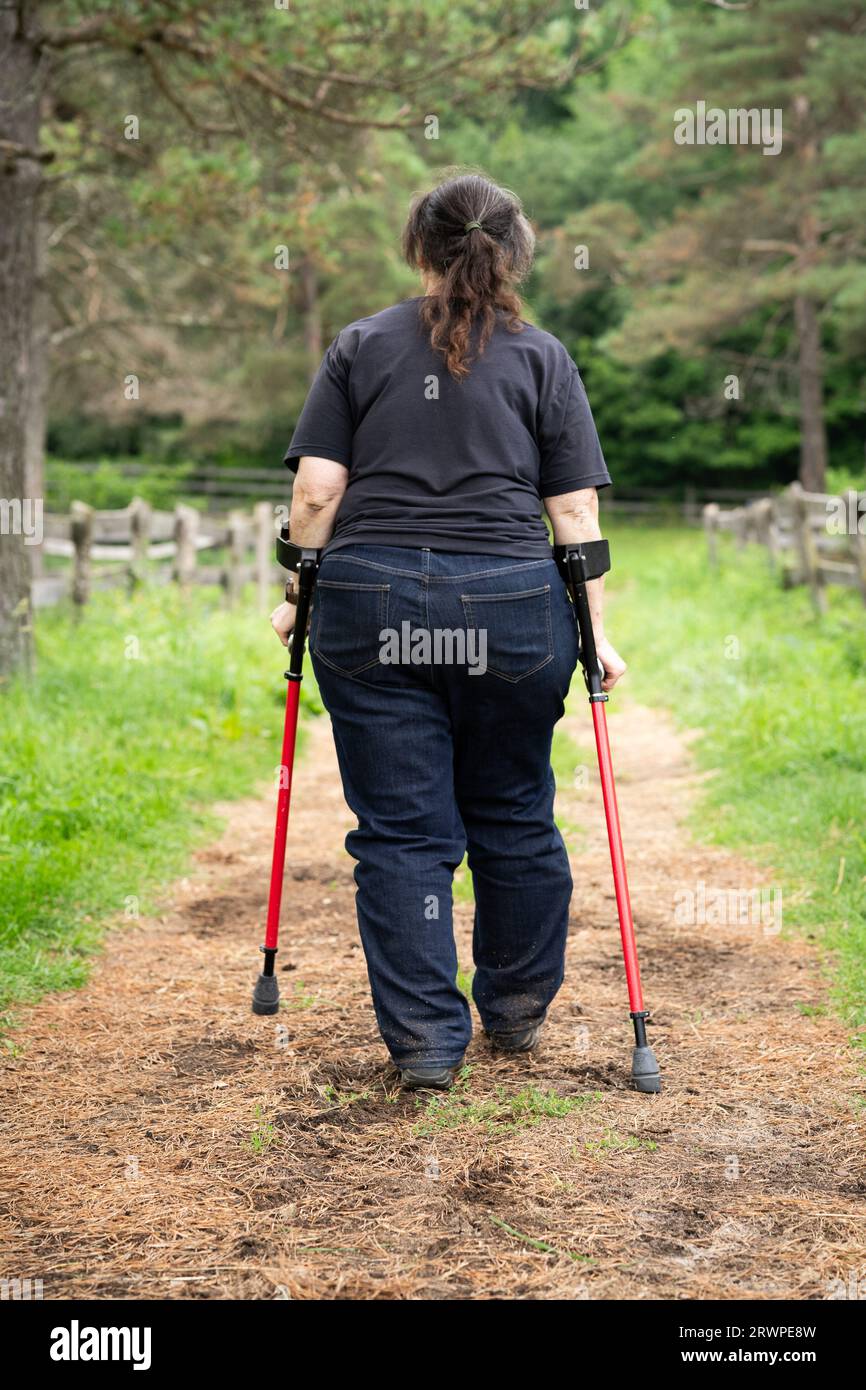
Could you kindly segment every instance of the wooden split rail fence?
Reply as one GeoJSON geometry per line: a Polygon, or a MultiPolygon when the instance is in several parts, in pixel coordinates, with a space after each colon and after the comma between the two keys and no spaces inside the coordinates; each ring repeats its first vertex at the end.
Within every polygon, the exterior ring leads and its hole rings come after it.
{"type": "Polygon", "coordinates": [[[826,610],[826,587],[832,584],[858,588],[866,604],[866,494],[852,490],[839,496],[805,492],[798,482],[777,495],[758,499],[745,505],[724,510],[712,502],[702,509],[711,565],[719,565],[718,537],[723,531],[733,535],[738,549],[755,542],[766,547],[771,570],[778,572],[784,585],[808,584],[814,608],[819,612],[826,610]]]}
{"type": "Polygon", "coordinates": [[[183,589],[195,584],[217,584],[223,588],[227,604],[234,604],[245,584],[254,583],[259,607],[265,612],[272,602],[271,586],[280,580],[281,573],[273,558],[277,511],[271,502],[257,502],[250,514],[239,510],[211,516],[182,503],[171,512],[155,510],[143,499],[135,499],[126,509],[110,511],[98,511],[83,503],[74,501],[69,515],[47,514],[44,519],[43,555],[70,559],[70,566],[47,572],[34,581],[34,600],[37,607],[45,607],[69,595],[79,608],[87,603],[93,590],[122,586],[132,589],[141,582],[176,583],[183,589]],[[217,564],[206,552],[219,552],[217,564]]]}

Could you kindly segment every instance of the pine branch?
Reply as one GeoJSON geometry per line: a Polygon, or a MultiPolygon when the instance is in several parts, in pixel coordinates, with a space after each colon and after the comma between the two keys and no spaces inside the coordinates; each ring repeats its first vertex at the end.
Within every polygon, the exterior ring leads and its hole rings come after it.
{"type": "Polygon", "coordinates": [[[14,141],[4,139],[0,139],[0,159],[8,170],[18,161],[28,161],[46,164],[54,161],[55,155],[53,151],[31,148],[14,141]]]}

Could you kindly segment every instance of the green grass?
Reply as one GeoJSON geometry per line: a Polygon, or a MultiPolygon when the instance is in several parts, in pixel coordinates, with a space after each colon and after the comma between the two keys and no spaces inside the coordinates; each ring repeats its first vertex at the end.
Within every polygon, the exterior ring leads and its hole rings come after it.
{"type": "Polygon", "coordinates": [[[369,1089],[359,1092],[345,1092],[333,1085],[329,1084],[322,1089],[323,1098],[327,1100],[331,1107],[345,1107],[371,1099],[373,1094],[369,1089]]]}
{"type": "MultiPolygon", "coordinates": [[[[857,593],[831,589],[828,615],[817,620],[804,589],[784,591],[768,574],[765,552],[757,546],[739,552],[723,543],[719,571],[710,570],[703,537],[696,531],[620,527],[611,529],[613,568],[609,586],[608,634],[629,663],[628,691],[639,699],[672,708],[679,723],[702,731],[694,747],[701,767],[712,770],[693,822],[696,835],[742,851],[765,871],[764,885],[782,888],[784,926],[797,926],[835,953],[836,1004],[855,1027],[866,1022],[866,623],[866,613],[857,593]]],[[[614,748],[616,736],[616,695],[611,703],[614,748]]]]}
{"type": "Polygon", "coordinates": [[[247,1141],[248,1145],[256,1155],[261,1155],[273,1144],[277,1137],[275,1126],[267,1118],[262,1105],[256,1105],[254,1112],[255,1122],[251,1133],[247,1141]]]}
{"type": "Polygon", "coordinates": [[[658,1148],[657,1143],[649,1139],[645,1139],[633,1134],[622,1135],[610,1128],[606,1128],[601,1138],[587,1141],[583,1147],[587,1152],[597,1155],[609,1152],[629,1152],[640,1151],[655,1152],[658,1148]]]}
{"type": "Polygon", "coordinates": [[[458,968],[456,979],[456,983],[457,987],[470,1002],[472,998],[472,987],[475,971],[474,965],[465,969],[461,967],[458,968]]]}
{"type": "MultiPolygon", "coordinates": [[[[586,772],[591,760],[594,756],[590,749],[581,747],[560,727],[556,727],[554,731],[551,754],[551,763],[558,787],[567,790],[582,787],[587,779],[586,772]]],[[[585,690],[581,681],[581,691],[585,690]]]]}
{"type": "Polygon", "coordinates": [[[314,1007],[317,1002],[317,996],[309,992],[301,981],[296,981],[293,986],[291,995],[287,999],[285,995],[280,1001],[280,1008],[290,1011],[304,1011],[314,1007]]]}
{"type": "Polygon", "coordinates": [[[570,1259],[574,1262],[592,1266],[598,1264],[596,1259],[568,1249],[562,1249],[542,1240],[531,1237],[513,1227],[508,1223],[488,1212],[489,1221],[514,1239],[518,1240],[529,1248],[540,1252],[570,1259]]]}
{"type": "MultiPolygon", "coordinates": [[[[154,891],[185,865],[191,845],[216,829],[208,803],[249,793],[258,781],[273,781],[279,759],[285,689],[284,657],[265,619],[247,607],[227,613],[216,591],[198,591],[186,601],[172,589],[144,591],[130,599],[117,594],[96,594],[78,626],[65,608],[37,614],[38,665],[34,677],[7,685],[0,697],[0,738],[4,751],[0,780],[0,1007],[83,982],[106,919],[134,920],[154,904],[154,891]]],[[[315,687],[304,682],[305,703],[318,709],[315,687]]]]}
{"type": "Polygon", "coordinates": [[[596,1092],[573,1096],[560,1096],[553,1089],[543,1092],[535,1087],[529,1087],[513,1095],[508,1094],[504,1086],[497,1086],[492,1096],[485,1099],[474,1099],[466,1089],[471,1069],[465,1065],[453,1089],[443,1095],[429,1096],[426,1101],[417,1100],[419,1107],[423,1106],[423,1114],[413,1127],[413,1132],[420,1137],[428,1137],[439,1131],[463,1127],[480,1128],[490,1135],[501,1134],[536,1125],[544,1118],[560,1118],[600,1100],[600,1093],[596,1092]]]}
{"type": "Polygon", "coordinates": [[[454,874],[452,892],[453,903],[474,904],[474,889],[472,875],[468,865],[468,857],[464,855],[463,861],[454,874]]]}
{"type": "MultiPolygon", "coordinates": [[[[591,786],[591,769],[596,756],[589,746],[585,748],[578,745],[562,727],[558,726],[554,730],[551,754],[551,762],[558,792],[565,795],[591,786]]],[[[555,819],[570,852],[579,852],[581,843],[586,834],[585,826],[576,820],[564,817],[559,809],[555,819]]],[[[585,687],[578,673],[572,686],[572,692],[577,691],[578,681],[581,695],[585,695],[585,687]]],[[[577,708],[573,692],[569,701],[572,709],[577,708]]]]}

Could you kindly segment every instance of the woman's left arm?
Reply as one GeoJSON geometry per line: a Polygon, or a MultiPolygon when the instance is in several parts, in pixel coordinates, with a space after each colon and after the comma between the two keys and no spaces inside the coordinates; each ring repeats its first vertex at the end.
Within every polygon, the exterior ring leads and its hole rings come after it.
{"type": "MultiPolygon", "coordinates": [[[[328,459],[305,456],[300,459],[293,488],[289,527],[291,539],[295,543],[306,548],[321,549],[332,536],[337,512],[348,483],[348,470],[344,465],[328,459]]],[[[288,645],[288,639],[294,625],[295,605],[284,601],[271,614],[271,624],[284,645],[288,645]]]]}

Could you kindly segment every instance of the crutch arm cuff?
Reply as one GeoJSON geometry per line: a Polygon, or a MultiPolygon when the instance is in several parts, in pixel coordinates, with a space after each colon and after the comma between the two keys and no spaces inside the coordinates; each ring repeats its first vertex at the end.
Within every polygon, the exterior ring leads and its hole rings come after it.
{"type": "Polygon", "coordinates": [[[609,542],[605,538],[597,540],[554,545],[554,557],[564,582],[569,583],[572,577],[569,572],[569,556],[574,557],[582,582],[587,582],[600,577],[611,569],[609,542]]]}
{"type": "Polygon", "coordinates": [[[298,573],[304,561],[312,562],[317,570],[321,559],[322,549],[303,547],[290,540],[288,525],[283,525],[276,539],[276,559],[281,566],[293,573],[298,573]]]}

